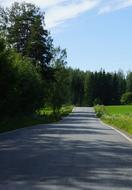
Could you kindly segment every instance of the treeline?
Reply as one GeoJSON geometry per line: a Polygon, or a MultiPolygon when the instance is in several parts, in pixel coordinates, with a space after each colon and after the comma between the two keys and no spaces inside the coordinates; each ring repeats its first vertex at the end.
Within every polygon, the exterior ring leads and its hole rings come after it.
{"type": "Polygon", "coordinates": [[[128,75],[126,80],[126,78],[122,72],[114,73],[106,72],[102,70],[99,72],[84,72],[77,70],[75,71],[73,71],[72,82],[71,81],[72,87],[72,103],[79,105],[87,105],[92,106],[96,104],[112,105],[116,104],[117,105],[121,103],[121,100],[120,102],[123,93],[127,92],[125,91],[130,91],[130,88],[128,87],[128,83],[132,84],[132,81],[129,76],[132,74],[130,72],[128,75]]]}
{"type": "Polygon", "coordinates": [[[78,69],[67,68],[67,71],[69,76],[68,80],[69,80],[69,87],[68,91],[70,92],[69,99],[70,103],[81,106],[92,106],[97,104],[112,105],[118,105],[122,103],[121,101],[122,95],[126,94],[127,93],[130,95],[132,92],[132,72],[129,72],[126,77],[121,71],[116,73],[117,72],[112,73],[102,70],[98,72],[93,72],[87,71],[85,72],[78,69]]]}
{"type": "Polygon", "coordinates": [[[66,61],[67,55],[66,50],[59,47],[55,48],[53,42],[51,35],[45,27],[44,20],[45,20],[44,15],[39,8],[32,4],[28,3],[19,3],[15,2],[10,8],[0,8],[0,116],[11,115],[22,113],[30,113],[34,112],[40,108],[47,106],[47,105],[52,107],[55,114],[58,113],[63,104],[72,104],[82,106],[92,106],[95,104],[104,104],[106,105],[119,104],[123,93],[128,92],[132,92],[132,75],[131,71],[126,78],[122,72],[114,73],[107,73],[102,70],[99,72],[91,72],[89,71],[85,72],[67,67],[67,63],[66,61]]]}

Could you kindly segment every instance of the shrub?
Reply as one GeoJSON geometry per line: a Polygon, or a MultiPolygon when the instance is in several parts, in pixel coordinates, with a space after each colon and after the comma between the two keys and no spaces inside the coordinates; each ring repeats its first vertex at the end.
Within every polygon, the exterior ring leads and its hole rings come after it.
{"type": "Polygon", "coordinates": [[[94,107],[95,109],[95,110],[97,117],[101,118],[99,117],[101,117],[106,113],[105,106],[101,105],[98,105],[94,107]]]}
{"type": "Polygon", "coordinates": [[[121,103],[124,104],[132,104],[132,92],[127,92],[123,94],[121,98],[121,103]]]}

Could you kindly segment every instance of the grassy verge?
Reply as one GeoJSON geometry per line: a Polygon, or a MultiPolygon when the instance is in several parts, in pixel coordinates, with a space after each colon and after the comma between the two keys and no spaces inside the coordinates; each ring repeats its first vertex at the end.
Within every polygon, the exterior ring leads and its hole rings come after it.
{"type": "Polygon", "coordinates": [[[130,134],[132,134],[132,106],[95,106],[95,110],[98,117],[100,117],[102,121],[113,126],[121,129],[129,133],[130,134]]]}
{"type": "Polygon", "coordinates": [[[3,118],[0,122],[0,133],[17,129],[34,125],[40,124],[44,124],[56,122],[60,120],[61,118],[62,117],[67,115],[72,111],[73,107],[74,106],[63,106],[60,111],[60,114],[56,116],[54,116],[52,109],[49,107],[41,109],[35,114],[31,115],[22,115],[14,117],[3,118]]]}

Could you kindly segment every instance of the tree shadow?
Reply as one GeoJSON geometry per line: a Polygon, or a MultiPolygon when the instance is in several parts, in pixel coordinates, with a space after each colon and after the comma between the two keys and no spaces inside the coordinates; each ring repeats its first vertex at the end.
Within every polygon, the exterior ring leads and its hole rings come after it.
{"type": "MultiPolygon", "coordinates": [[[[125,189],[127,190],[132,188],[132,146],[128,142],[115,139],[111,139],[111,135],[113,135],[113,130],[103,126],[95,119],[96,122],[92,122],[88,117],[86,123],[77,125],[75,119],[75,123],[66,122],[64,120],[56,124],[34,126],[30,128],[18,130],[12,133],[7,133],[0,135],[0,190],[12,189],[43,190],[65,189],[76,190],[89,190],[125,189]]],[[[68,120],[73,116],[72,114],[65,119],[68,120]]],[[[87,115],[80,114],[86,119],[87,115]]],[[[114,134],[116,139],[119,135],[114,134]]]]}

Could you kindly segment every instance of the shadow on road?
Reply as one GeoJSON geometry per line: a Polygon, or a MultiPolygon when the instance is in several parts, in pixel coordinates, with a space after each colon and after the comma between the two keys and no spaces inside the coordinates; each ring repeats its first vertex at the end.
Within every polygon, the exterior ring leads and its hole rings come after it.
{"type": "Polygon", "coordinates": [[[112,130],[101,125],[93,113],[90,111],[88,112],[75,112],[65,119],[57,124],[46,125],[41,125],[26,129],[19,130],[13,133],[0,135],[0,190],[6,190],[9,184],[9,190],[22,189],[42,190],[65,189],[77,190],[110,189],[132,189],[132,145],[124,141],[122,142],[111,139],[112,130]]]}

